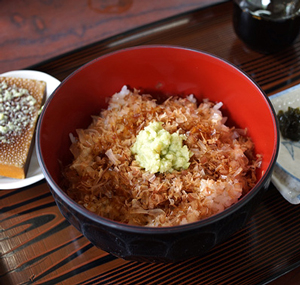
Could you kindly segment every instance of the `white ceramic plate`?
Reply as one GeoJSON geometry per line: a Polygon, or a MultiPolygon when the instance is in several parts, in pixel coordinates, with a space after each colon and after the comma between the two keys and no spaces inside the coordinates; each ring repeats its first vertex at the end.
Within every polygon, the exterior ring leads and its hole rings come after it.
{"type": "MultiPolygon", "coordinates": [[[[283,138],[280,134],[280,143],[279,152],[276,165],[274,171],[272,178],[273,183],[285,199],[292,204],[300,204],[300,142],[294,142],[290,140],[283,138]]],[[[276,114],[281,110],[286,111],[290,107],[296,108],[300,106],[300,84],[293,87],[269,97],[274,107],[276,114]]]]}
{"type": "MultiPolygon", "coordinates": [[[[34,147],[28,170],[27,175],[25,179],[16,179],[0,176],[0,190],[13,189],[24,187],[34,183],[44,178],[43,174],[40,168],[37,158],[36,151],[36,147],[34,147]]],[[[15,70],[17,71],[12,71],[0,74],[0,76],[5,76],[25,78],[40,80],[47,82],[46,91],[46,100],[53,92],[59,85],[60,81],[53,77],[45,73],[37,71],[29,70],[15,70]]]]}

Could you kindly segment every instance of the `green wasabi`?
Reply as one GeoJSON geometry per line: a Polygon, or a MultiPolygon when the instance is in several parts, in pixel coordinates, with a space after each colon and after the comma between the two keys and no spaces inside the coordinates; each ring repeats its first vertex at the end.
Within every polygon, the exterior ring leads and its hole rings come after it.
{"type": "Polygon", "coordinates": [[[137,135],[136,141],[132,147],[131,150],[140,166],[151,173],[164,172],[171,172],[175,170],[187,169],[190,165],[189,160],[193,154],[183,142],[186,138],[186,136],[178,133],[178,132],[171,134],[163,128],[161,122],[152,122],[137,135]]]}

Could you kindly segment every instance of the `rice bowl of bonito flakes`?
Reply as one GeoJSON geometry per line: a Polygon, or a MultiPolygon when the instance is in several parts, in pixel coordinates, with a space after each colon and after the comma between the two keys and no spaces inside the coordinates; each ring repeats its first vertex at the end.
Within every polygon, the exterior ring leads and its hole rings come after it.
{"type": "Polygon", "coordinates": [[[204,254],[243,227],[255,209],[269,185],[278,150],[278,130],[276,116],[268,98],[250,78],[237,68],[221,59],[206,53],[185,48],[169,46],[143,46],[117,51],[98,58],[80,68],[65,79],[44,107],[37,130],[38,156],[40,164],[51,191],[62,214],[96,246],[124,259],[157,262],[173,262],[204,254]],[[65,119],[62,124],[58,118],[61,114],[65,119]]]}

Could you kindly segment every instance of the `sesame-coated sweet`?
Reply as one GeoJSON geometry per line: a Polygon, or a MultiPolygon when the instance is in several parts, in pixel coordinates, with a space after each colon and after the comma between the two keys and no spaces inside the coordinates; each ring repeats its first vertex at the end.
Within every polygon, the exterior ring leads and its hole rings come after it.
{"type": "Polygon", "coordinates": [[[7,77],[0,77],[0,175],[14,178],[23,179],[25,178],[30,159],[32,149],[34,144],[33,139],[36,124],[40,109],[44,101],[45,97],[46,82],[30,79],[7,77]]]}

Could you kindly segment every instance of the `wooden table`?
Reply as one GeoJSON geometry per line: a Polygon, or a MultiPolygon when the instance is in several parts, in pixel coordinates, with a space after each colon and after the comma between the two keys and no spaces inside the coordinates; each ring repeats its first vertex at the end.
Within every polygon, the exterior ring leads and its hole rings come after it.
{"type": "Polygon", "coordinates": [[[128,31],[181,13],[186,12],[222,1],[223,0],[170,0],[166,1],[154,0],[88,0],[84,1],[64,0],[54,0],[34,1],[15,0],[11,1],[2,1],[0,12],[0,28],[1,32],[0,51],[0,73],[17,69],[22,69],[41,62],[96,42],[128,31]]]}
{"type": "MultiPolygon", "coordinates": [[[[115,257],[95,247],[62,217],[51,195],[46,182],[42,181],[25,188],[0,191],[0,284],[159,284],[268,284],[299,284],[300,274],[297,268],[300,264],[300,208],[285,201],[272,184],[266,195],[245,227],[203,257],[194,258],[178,264],[151,264],[127,261],[115,257]]],[[[231,21],[232,13],[232,3],[228,1],[204,8],[193,6],[188,7],[201,8],[191,11],[179,11],[183,13],[137,28],[107,38],[103,38],[79,49],[74,49],[76,44],[72,45],[72,51],[52,58],[52,52],[37,56],[37,63],[33,57],[27,58],[21,56],[16,60],[7,57],[7,65],[0,65],[3,71],[22,68],[31,61],[29,68],[42,71],[62,80],[78,67],[93,59],[106,53],[126,47],[145,44],[173,44],[201,50],[221,57],[238,66],[252,77],[268,95],[270,95],[300,83],[300,39],[290,48],[283,52],[267,56],[249,50],[234,34],[231,21]]],[[[64,1],[39,1],[43,3],[59,3],[64,1]]],[[[118,1],[124,5],[134,1],[118,1]]],[[[5,56],[1,54],[1,62],[5,64],[5,56]]],[[[15,15],[15,22],[21,21],[18,15],[15,15]]],[[[186,1],[195,5],[197,1],[186,1]]],[[[37,19],[37,26],[41,25],[37,19]]]]}

